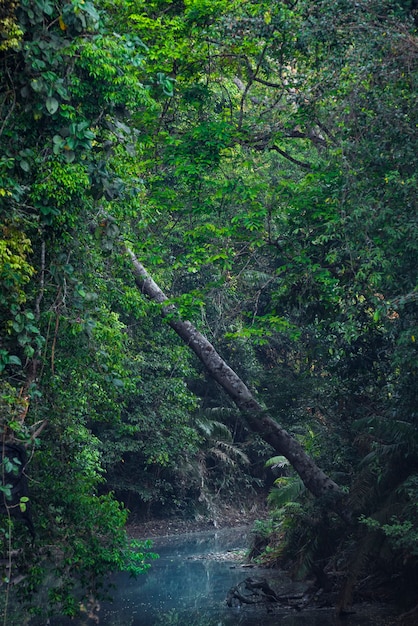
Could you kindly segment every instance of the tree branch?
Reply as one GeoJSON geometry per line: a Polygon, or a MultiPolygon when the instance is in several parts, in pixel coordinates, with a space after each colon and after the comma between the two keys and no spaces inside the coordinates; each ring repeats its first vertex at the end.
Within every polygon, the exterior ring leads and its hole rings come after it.
{"type": "Polygon", "coordinates": [[[271,148],[269,149],[277,152],[282,156],[291,162],[302,168],[307,170],[311,170],[312,169],[311,165],[305,162],[303,162],[293,157],[286,152],[275,145],[274,145],[270,147],[271,148]]]}

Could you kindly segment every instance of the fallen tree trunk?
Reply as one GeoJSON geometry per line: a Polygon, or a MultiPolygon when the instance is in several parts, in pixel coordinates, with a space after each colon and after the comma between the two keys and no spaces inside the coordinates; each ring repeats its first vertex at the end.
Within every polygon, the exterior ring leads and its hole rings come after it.
{"type": "MultiPolygon", "coordinates": [[[[342,493],[338,485],[323,472],[305,451],[299,442],[275,421],[255,398],[246,385],[221,357],[210,342],[188,321],[180,320],[174,305],[162,306],[162,314],[167,320],[172,329],[179,335],[190,349],[196,354],[212,377],[217,381],[244,415],[249,428],[274,448],[277,453],[286,457],[311,493],[318,497],[330,495],[335,503],[331,507],[339,513],[342,517],[347,518],[341,509],[341,503],[342,493]]],[[[169,299],[151,277],[130,249],[126,250],[131,259],[135,279],[138,287],[148,298],[162,305],[169,299]]]]}

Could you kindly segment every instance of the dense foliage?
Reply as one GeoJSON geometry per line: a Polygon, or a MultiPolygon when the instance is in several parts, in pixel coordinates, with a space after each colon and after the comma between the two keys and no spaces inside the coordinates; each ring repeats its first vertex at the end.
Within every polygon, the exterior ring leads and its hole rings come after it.
{"type": "Polygon", "coordinates": [[[118,569],[145,570],[147,545],[130,546],[124,531],[126,505],[140,513],[216,514],[220,498],[253,490],[272,451],[251,433],[232,406],[161,319],[159,306],[146,301],[137,289],[120,241],[126,241],[165,290],[183,317],[190,319],[209,337],[274,418],[284,425],[347,494],[345,506],[353,518],[350,533],[325,502],[311,497],[283,458],[268,462],[280,476],[270,494],[269,559],[287,561],[300,574],[313,569],[321,579],[335,562],[349,572],[340,602],[347,604],[356,581],[371,564],[380,575],[396,577],[408,603],[417,577],[418,438],[417,433],[417,230],[418,113],[416,105],[418,48],[416,3],[387,0],[266,2],[253,0],[123,1],[25,1],[3,3],[0,12],[0,342],[4,588],[7,604],[10,580],[19,573],[21,598],[33,609],[76,614],[81,596],[98,595],[107,571],[118,569]],[[47,600],[35,594],[52,571],[58,575],[47,600]],[[23,461],[10,450],[25,450],[23,461]]]}

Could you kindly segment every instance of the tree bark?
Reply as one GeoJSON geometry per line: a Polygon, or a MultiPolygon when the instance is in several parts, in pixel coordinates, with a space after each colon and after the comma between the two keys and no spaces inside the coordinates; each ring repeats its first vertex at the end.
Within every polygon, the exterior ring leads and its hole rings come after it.
{"type": "MultiPolygon", "coordinates": [[[[274,448],[277,453],[286,457],[311,493],[318,497],[330,495],[337,504],[331,507],[336,510],[340,508],[342,493],[338,485],[323,472],[305,451],[299,442],[275,421],[255,398],[246,385],[221,357],[210,342],[188,321],[180,320],[174,305],[162,306],[162,314],[167,320],[172,329],[177,333],[202,362],[210,374],[221,386],[244,415],[249,428],[274,448]]],[[[148,298],[160,304],[164,304],[169,299],[151,277],[130,249],[126,250],[131,259],[135,279],[138,287],[148,298]]]]}

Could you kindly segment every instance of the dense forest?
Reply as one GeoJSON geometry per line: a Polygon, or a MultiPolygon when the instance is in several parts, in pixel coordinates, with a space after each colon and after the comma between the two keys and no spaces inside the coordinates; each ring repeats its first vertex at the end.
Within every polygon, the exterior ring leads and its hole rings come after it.
{"type": "Polygon", "coordinates": [[[348,607],[360,579],[376,592],[390,589],[401,613],[417,606],[418,560],[418,205],[418,6],[414,0],[281,0],[1,0],[0,9],[0,369],[2,605],[5,625],[11,589],[29,613],[76,615],[82,596],[99,595],[109,571],[145,572],[153,557],[149,543],[129,540],[125,528],[129,511],[144,519],[154,516],[216,517],[224,502],[246,505],[268,491],[269,518],[257,524],[266,563],[290,568],[296,577],[316,573],[320,581],[330,568],[341,572],[340,607],[348,607]]]}

